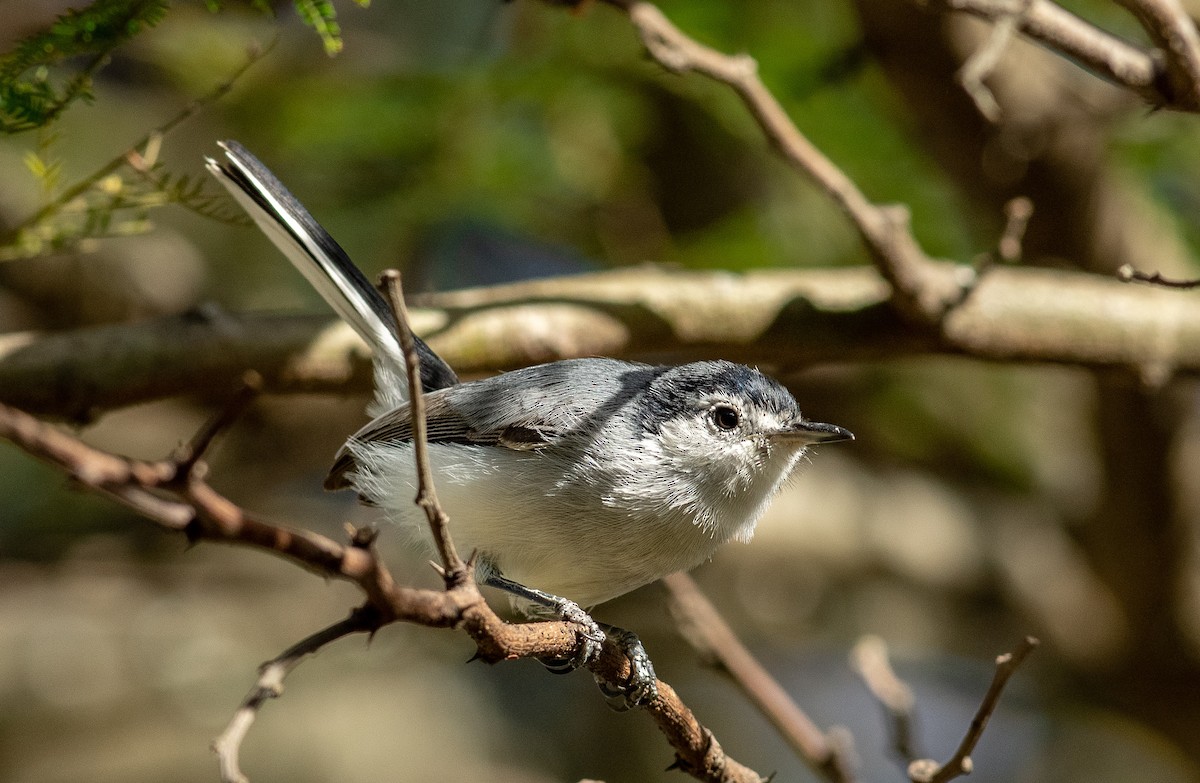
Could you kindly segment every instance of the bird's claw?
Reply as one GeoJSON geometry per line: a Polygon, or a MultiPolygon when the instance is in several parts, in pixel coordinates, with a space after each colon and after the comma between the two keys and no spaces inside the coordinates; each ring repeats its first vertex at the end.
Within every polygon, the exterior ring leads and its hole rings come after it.
{"type": "Polygon", "coordinates": [[[640,640],[635,633],[620,628],[608,627],[608,637],[620,647],[630,663],[630,675],[626,683],[614,683],[597,674],[593,675],[597,685],[610,708],[619,712],[644,707],[657,697],[657,677],[651,661],[640,640]]]}

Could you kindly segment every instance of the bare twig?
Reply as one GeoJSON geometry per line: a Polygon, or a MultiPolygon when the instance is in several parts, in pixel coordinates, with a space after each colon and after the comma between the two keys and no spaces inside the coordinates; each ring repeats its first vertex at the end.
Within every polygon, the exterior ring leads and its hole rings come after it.
{"type": "Polygon", "coordinates": [[[681,572],[665,577],[662,581],[670,593],[672,610],[684,636],[702,655],[715,659],[812,770],[831,783],[851,783],[855,777],[849,757],[849,750],[818,727],[740,641],[689,574],[681,572]]]}
{"type": "Polygon", "coordinates": [[[871,693],[884,709],[888,719],[893,751],[906,766],[917,758],[913,717],[914,699],[911,688],[897,676],[891,666],[885,641],[874,635],[861,638],[851,652],[851,664],[871,693]]]}
{"type": "Polygon", "coordinates": [[[1200,279],[1183,280],[1167,278],[1158,272],[1148,273],[1139,271],[1127,264],[1118,268],[1117,277],[1124,282],[1141,282],[1165,288],[1187,290],[1200,287],[1200,279]]]}
{"type": "Polygon", "coordinates": [[[957,76],[964,89],[972,99],[980,113],[989,121],[995,123],[1001,119],[1001,108],[991,92],[983,82],[991,74],[1020,24],[1022,17],[1028,12],[1031,0],[1022,0],[1011,11],[998,17],[995,21],[990,36],[985,44],[972,54],[959,70],[957,76]]]}
{"type": "Polygon", "coordinates": [[[405,361],[409,393],[410,414],[413,425],[413,445],[418,487],[415,503],[425,512],[444,571],[443,575],[449,583],[458,580],[467,569],[456,549],[449,532],[448,517],[438,500],[429,462],[427,427],[424,394],[421,382],[420,363],[402,291],[400,273],[394,270],[387,270],[381,274],[380,283],[392,309],[405,361]]]}
{"type": "Polygon", "coordinates": [[[1033,204],[1029,198],[1022,196],[1011,198],[1004,206],[1005,226],[993,250],[980,256],[974,266],[975,279],[970,285],[964,286],[963,301],[975,294],[979,284],[997,263],[1011,265],[1020,262],[1023,252],[1023,242],[1026,230],[1033,213],[1033,204]]]}
{"type": "Polygon", "coordinates": [[[1011,198],[1005,205],[1005,212],[1006,222],[1005,227],[997,243],[995,255],[1000,262],[1010,264],[1020,261],[1023,252],[1022,247],[1025,234],[1029,222],[1033,214],[1033,203],[1029,198],[1022,196],[1011,198]]]}
{"type": "Polygon", "coordinates": [[[1035,637],[1025,637],[1013,652],[997,656],[994,677],[973,718],[967,731],[951,759],[941,765],[931,759],[918,759],[909,765],[908,774],[912,783],[944,783],[960,776],[970,774],[973,768],[971,756],[997,706],[1004,689],[1010,678],[1039,643],[1035,637]]]}
{"type": "Polygon", "coordinates": [[[642,0],[606,0],[627,13],[650,56],[669,71],[679,73],[694,71],[726,85],[735,91],[784,160],[818,184],[852,221],[875,265],[892,287],[892,301],[903,315],[920,325],[936,325],[961,296],[961,281],[931,273],[929,257],[920,249],[910,231],[908,210],[900,205],[878,206],[867,199],[854,182],[804,136],[759,77],[755,60],[746,54],[730,56],[701,44],[676,28],[656,6],[642,0]]]}
{"type": "Polygon", "coordinates": [[[1048,0],[911,0],[916,5],[944,11],[958,11],[995,22],[1013,18],[1013,13],[1024,5],[1024,9],[1016,20],[1017,29],[1046,48],[1070,59],[1107,81],[1132,91],[1153,105],[1193,111],[1200,109],[1200,105],[1183,96],[1183,101],[1171,91],[1163,89],[1167,82],[1166,66],[1155,55],[1097,27],[1048,0]]]}
{"type": "Polygon", "coordinates": [[[222,783],[248,783],[248,779],[240,769],[239,756],[241,744],[265,702],[282,695],[284,678],[307,657],[316,653],[327,644],[354,633],[373,632],[378,626],[377,618],[369,611],[357,610],[348,617],[300,641],[260,667],[259,677],[223,732],[213,740],[212,747],[217,756],[222,783]]]}
{"type": "MultiPolygon", "coordinates": [[[[449,521],[436,496],[428,454],[427,432],[419,360],[401,288],[400,274],[394,270],[386,270],[381,277],[381,284],[393,311],[404,356],[414,425],[414,457],[418,474],[418,491],[416,502],[425,512],[444,566],[447,589],[452,590],[463,584],[474,585],[470,566],[459,559],[449,531],[449,521]]],[[[711,732],[700,724],[668,685],[658,680],[658,694],[645,708],[676,749],[675,766],[702,780],[725,781],[761,781],[757,773],[726,756],[711,732]]],[[[606,641],[599,662],[589,662],[588,667],[602,676],[614,669],[621,671],[620,681],[628,680],[629,659],[614,645],[606,641]]],[[[464,624],[473,637],[490,641],[496,633],[494,626],[497,618],[484,606],[483,617],[464,616],[464,624]]]]}
{"type": "Polygon", "coordinates": [[[190,477],[216,437],[231,426],[241,415],[262,390],[263,380],[257,372],[247,371],[243,376],[240,391],[221,411],[202,427],[188,443],[182,446],[173,454],[171,459],[177,466],[177,479],[184,480],[190,477]]]}

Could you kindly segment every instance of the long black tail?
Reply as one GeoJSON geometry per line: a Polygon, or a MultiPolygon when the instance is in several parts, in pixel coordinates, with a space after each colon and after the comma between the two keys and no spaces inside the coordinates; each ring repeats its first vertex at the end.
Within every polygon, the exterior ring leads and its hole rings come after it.
{"type": "MultiPolygon", "coordinates": [[[[236,141],[224,141],[219,144],[225,152],[226,162],[207,158],[207,168],[226,187],[262,230],[346,322],[357,331],[372,348],[383,372],[377,372],[377,383],[393,387],[378,389],[380,401],[393,403],[407,396],[403,384],[403,358],[390,309],[382,296],[336,242],[266,166],[236,141]]],[[[418,338],[416,342],[421,361],[422,385],[427,392],[456,384],[459,380],[450,366],[418,338]]]]}

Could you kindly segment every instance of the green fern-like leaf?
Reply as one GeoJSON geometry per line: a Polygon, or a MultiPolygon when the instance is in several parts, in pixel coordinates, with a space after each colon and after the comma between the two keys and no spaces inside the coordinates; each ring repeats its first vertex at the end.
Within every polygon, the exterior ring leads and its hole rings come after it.
{"type": "Polygon", "coordinates": [[[335,55],[341,51],[343,44],[340,27],[336,19],[336,13],[331,0],[294,0],[294,5],[298,14],[305,24],[313,28],[322,39],[326,53],[331,56],[335,55]]]}
{"type": "Polygon", "coordinates": [[[161,21],[167,10],[167,0],[97,0],[85,8],[66,12],[48,26],[17,43],[13,49],[0,57],[0,132],[10,134],[42,127],[52,121],[75,100],[90,98],[91,77],[106,61],[109,54],[120,44],[161,21]],[[90,58],[82,71],[75,75],[55,80],[54,69],[66,60],[81,57],[90,58]]]}

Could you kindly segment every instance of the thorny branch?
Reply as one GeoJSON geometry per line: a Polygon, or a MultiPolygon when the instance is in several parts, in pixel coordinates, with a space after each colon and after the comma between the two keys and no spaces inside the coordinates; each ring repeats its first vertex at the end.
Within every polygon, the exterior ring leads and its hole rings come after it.
{"type": "MultiPolygon", "coordinates": [[[[480,658],[488,662],[521,657],[567,657],[575,652],[579,636],[570,623],[553,622],[507,625],[490,610],[454,549],[434,494],[421,492],[430,518],[449,577],[445,592],[398,586],[373,549],[373,534],[354,533],[349,547],[308,531],[290,529],[261,520],[214,491],[203,479],[202,452],[232,415],[200,432],[188,449],[158,463],[133,460],[94,449],[14,408],[0,405],[0,435],[70,473],[83,485],[110,496],[170,530],[184,533],[192,540],[222,541],[270,552],[324,575],[356,583],[366,595],[366,603],[344,620],[304,639],[264,665],[256,684],[216,742],[224,781],[244,781],[237,759],[239,747],[261,705],[281,692],[283,679],[303,659],[336,639],[398,621],[464,629],[478,645],[480,658]]],[[[939,323],[964,285],[963,277],[936,272],[909,232],[904,208],[878,206],[867,200],[854,183],[804,137],[758,77],[754,61],[746,55],[732,57],[703,46],[679,31],[651,4],[634,0],[607,0],[626,11],[652,57],[672,72],[694,70],[734,88],[784,159],[819,183],[855,224],[882,276],[892,285],[892,303],[911,320],[927,325],[939,323]]],[[[703,727],[667,684],[659,681],[657,698],[645,708],[676,750],[678,766],[700,780],[723,781],[762,780],[755,772],[726,757],[710,731],[703,727]]],[[[959,749],[947,764],[909,770],[916,783],[939,783],[970,771],[970,756],[1009,677],[1036,642],[1027,639],[1026,646],[999,660],[996,677],[959,749]]],[[[620,652],[607,644],[603,654],[588,667],[616,682],[628,677],[628,663],[620,652]]],[[[813,745],[810,757],[831,780],[851,779],[836,750],[813,745]]],[[[726,667],[746,673],[732,644],[721,646],[726,667]]],[[[1033,0],[1018,20],[1024,31],[1043,4],[1033,0]]],[[[408,328],[394,277],[391,290],[403,334],[408,328]]],[[[1195,47],[1186,41],[1175,53],[1185,70],[1195,47]]],[[[409,380],[420,389],[415,363],[409,362],[409,380]]],[[[798,726],[797,711],[785,719],[798,726]]]]}
{"type": "MultiPolygon", "coordinates": [[[[187,535],[192,542],[217,541],[272,553],[323,576],[353,582],[364,592],[367,601],[347,619],[301,642],[266,664],[254,687],[215,744],[224,783],[244,783],[237,759],[241,742],[263,702],[278,694],[283,679],[302,659],[333,640],[354,632],[371,632],[398,620],[439,628],[462,628],[477,643],[477,657],[487,662],[528,657],[573,657],[580,640],[575,624],[553,621],[513,625],[504,622],[488,607],[466,568],[443,592],[398,585],[373,548],[373,534],[354,533],[348,546],[309,531],[270,523],[237,506],[206,483],[202,451],[218,427],[208,424],[187,448],[170,458],[151,462],[122,457],[98,449],[19,410],[0,404],[0,435],[27,452],[64,470],[84,487],[105,494],[169,530],[187,535]]],[[[659,681],[657,696],[645,709],[675,749],[677,766],[700,780],[727,783],[762,780],[758,774],[725,755],[718,742],[666,683],[659,681]]],[[[588,668],[610,681],[621,682],[630,676],[628,660],[613,644],[606,643],[601,655],[588,663],[588,668]]]]}

